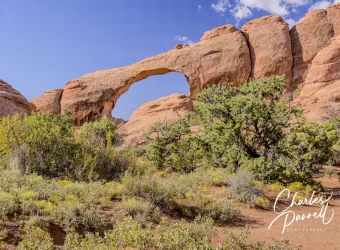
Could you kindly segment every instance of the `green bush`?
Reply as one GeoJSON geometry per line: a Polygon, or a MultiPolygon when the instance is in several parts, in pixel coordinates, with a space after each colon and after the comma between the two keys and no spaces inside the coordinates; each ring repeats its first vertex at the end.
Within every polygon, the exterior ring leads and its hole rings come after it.
{"type": "Polygon", "coordinates": [[[209,219],[196,219],[194,223],[192,224],[185,223],[184,221],[174,224],[169,224],[167,220],[163,219],[161,223],[157,229],[157,241],[159,249],[170,250],[186,249],[188,250],[207,249],[211,249],[210,243],[214,235],[213,226],[213,221],[209,219]]]}
{"type": "Polygon", "coordinates": [[[188,136],[190,132],[188,121],[184,119],[178,121],[171,125],[164,125],[161,123],[157,123],[151,127],[149,135],[157,134],[156,138],[149,137],[149,143],[147,151],[147,159],[154,164],[160,169],[167,169],[184,173],[188,173],[194,170],[199,162],[199,158],[196,156],[200,154],[198,141],[193,137],[188,136]]]}
{"type": "Polygon", "coordinates": [[[53,241],[50,235],[39,227],[30,227],[26,232],[23,239],[19,244],[17,248],[17,249],[22,250],[50,250],[54,249],[53,242],[53,241]]]}
{"type": "Polygon", "coordinates": [[[127,217],[124,221],[119,223],[110,231],[106,233],[104,238],[106,242],[120,248],[131,247],[142,249],[147,249],[153,246],[152,236],[153,236],[151,231],[148,227],[146,228],[142,228],[141,224],[135,221],[130,217],[127,217]]]}
{"type": "Polygon", "coordinates": [[[23,116],[17,115],[5,117],[0,120],[0,152],[4,155],[15,155],[19,169],[26,174],[35,173],[49,178],[67,176],[71,170],[71,167],[74,160],[74,156],[78,148],[74,138],[74,132],[70,122],[70,117],[48,114],[38,115],[37,114],[23,116]]]}
{"type": "Polygon", "coordinates": [[[159,222],[160,218],[160,211],[158,207],[156,207],[152,204],[150,202],[144,201],[141,199],[135,198],[131,198],[124,201],[123,202],[122,207],[125,217],[126,215],[130,216],[137,221],[143,225],[146,225],[148,221],[150,221],[159,222]]]}
{"type": "Polygon", "coordinates": [[[1,191],[0,192],[0,219],[4,219],[5,217],[10,215],[17,211],[18,207],[18,204],[15,196],[12,195],[12,194],[1,191]]]}

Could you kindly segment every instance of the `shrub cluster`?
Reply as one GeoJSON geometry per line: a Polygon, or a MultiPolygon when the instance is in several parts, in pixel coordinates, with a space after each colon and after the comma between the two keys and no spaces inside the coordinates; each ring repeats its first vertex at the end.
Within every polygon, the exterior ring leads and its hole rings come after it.
{"type": "Polygon", "coordinates": [[[201,122],[201,130],[195,135],[191,135],[189,127],[191,118],[181,120],[171,126],[162,127],[160,123],[150,132],[157,132],[157,138],[151,138],[147,153],[148,159],[161,169],[167,168],[173,171],[184,172],[190,172],[200,166],[226,168],[233,174],[242,168],[252,172],[258,180],[264,181],[269,183],[278,181],[285,184],[295,182],[310,183],[313,175],[320,170],[321,165],[333,160],[336,154],[334,146],[339,139],[339,121],[333,119],[321,124],[306,122],[302,115],[302,110],[285,102],[283,97],[285,88],[283,76],[269,79],[251,80],[238,88],[231,85],[214,85],[204,90],[198,95],[195,107],[195,119],[200,116],[201,122]]]}

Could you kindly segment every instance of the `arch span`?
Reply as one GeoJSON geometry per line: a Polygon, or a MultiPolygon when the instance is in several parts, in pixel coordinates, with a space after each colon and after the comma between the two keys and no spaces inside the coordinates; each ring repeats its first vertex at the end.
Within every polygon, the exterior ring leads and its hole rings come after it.
{"type": "Polygon", "coordinates": [[[112,116],[116,118],[120,118],[126,120],[130,120],[132,114],[143,105],[147,103],[151,102],[163,97],[169,96],[173,94],[182,94],[187,96],[189,92],[189,86],[183,74],[175,72],[171,72],[164,75],[158,75],[149,77],[143,80],[137,82],[131,85],[128,91],[121,95],[115,104],[112,112],[112,116]]]}
{"type": "Polygon", "coordinates": [[[200,90],[209,85],[222,78],[234,83],[240,84],[246,81],[250,75],[251,67],[249,52],[246,40],[240,31],[232,28],[230,31],[222,35],[205,40],[190,46],[186,46],[181,49],[175,49],[160,55],[148,58],[135,64],[119,68],[99,71],[85,75],[68,83],[64,91],[61,102],[61,108],[62,112],[67,111],[71,112],[73,121],[75,125],[80,125],[84,122],[94,120],[97,115],[110,115],[113,108],[119,97],[128,90],[133,83],[140,81],[150,76],[165,74],[171,72],[176,72],[184,74],[188,82],[190,91],[189,97],[194,98],[200,90]]]}

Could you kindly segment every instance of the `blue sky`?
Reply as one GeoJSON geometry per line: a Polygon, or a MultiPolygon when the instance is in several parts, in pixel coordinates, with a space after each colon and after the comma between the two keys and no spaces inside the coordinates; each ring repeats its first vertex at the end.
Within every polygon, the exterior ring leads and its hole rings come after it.
{"type": "MultiPolygon", "coordinates": [[[[311,0],[131,0],[8,0],[0,0],[0,29],[1,33],[0,54],[0,78],[9,83],[18,90],[29,100],[39,95],[45,91],[57,88],[63,88],[68,81],[94,71],[128,65],[143,59],[172,49],[179,39],[182,43],[197,42],[204,32],[215,27],[230,23],[240,27],[249,20],[268,14],[278,14],[283,16],[291,26],[297,22],[309,9],[326,7],[334,2],[334,0],[325,1],[311,0]]],[[[182,93],[187,94],[189,89],[183,75],[174,73],[162,76],[154,76],[135,84],[119,99],[116,108],[113,112],[114,116],[128,119],[132,112],[143,103],[174,93],[182,93]]]]}

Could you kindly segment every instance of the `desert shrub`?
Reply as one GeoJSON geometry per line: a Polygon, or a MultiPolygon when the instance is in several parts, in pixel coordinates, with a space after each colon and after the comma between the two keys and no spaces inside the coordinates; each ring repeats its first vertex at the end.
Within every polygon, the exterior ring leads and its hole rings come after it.
{"type": "Polygon", "coordinates": [[[63,249],[68,250],[119,250],[114,245],[110,244],[107,243],[103,238],[98,235],[98,233],[87,233],[84,238],[80,235],[74,232],[68,232],[66,236],[65,243],[63,249]]]}
{"type": "Polygon", "coordinates": [[[288,187],[289,190],[293,192],[298,192],[306,190],[305,189],[305,185],[304,187],[303,183],[297,182],[293,182],[295,183],[290,184],[288,187]]]}
{"type": "Polygon", "coordinates": [[[135,168],[136,160],[135,152],[129,149],[122,148],[118,148],[119,138],[116,129],[116,125],[108,118],[105,115],[100,121],[84,123],[80,129],[77,139],[80,144],[82,149],[77,158],[78,159],[76,171],[75,175],[80,179],[89,180],[111,180],[116,179],[131,167],[131,168],[135,168]]]}
{"type": "Polygon", "coordinates": [[[190,224],[183,221],[175,224],[171,224],[164,218],[161,223],[157,229],[157,241],[159,249],[169,250],[186,249],[190,250],[203,249],[210,249],[210,243],[214,234],[213,227],[213,221],[209,219],[196,219],[194,223],[190,224]]]}
{"type": "Polygon", "coordinates": [[[167,169],[184,173],[192,172],[196,168],[199,161],[200,148],[197,140],[193,137],[188,136],[190,132],[188,120],[184,119],[178,121],[171,125],[165,125],[161,123],[156,123],[151,127],[148,138],[149,139],[149,143],[147,151],[147,159],[154,164],[160,169],[167,169]],[[153,134],[157,134],[156,138],[149,136],[153,134]]]}
{"type": "Polygon", "coordinates": [[[28,229],[27,230],[23,239],[19,244],[17,248],[17,249],[22,250],[50,250],[54,249],[53,245],[53,241],[51,237],[48,232],[45,231],[38,227],[32,227],[28,229]]]}
{"type": "Polygon", "coordinates": [[[280,193],[284,188],[284,187],[281,183],[277,182],[270,184],[269,188],[270,190],[271,191],[276,193],[280,193]]]}
{"type": "Polygon", "coordinates": [[[144,201],[141,199],[135,198],[131,198],[124,201],[123,202],[122,207],[124,214],[130,216],[137,221],[143,225],[144,225],[149,221],[159,222],[160,218],[160,211],[158,207],[156,207],[152,204],[150,202],[144,201]]]}
{"type": "Polygon", "coordinates": [[[303,122],[301,115],[302,110],[286,103],[283,97],[285,88],[283,76],[269,79],[262,79],[257,81],[251,80],[237,89],[231,85],[215,85],[202,91],[197,98],[196,111],[204,123],[204,128],[200,133],[199,140],[204,152],[203,157],[214,166],[229,168],[234,173],[240,168],[252,171],[257,179],[267,182],[279,181],[283,183],[290,183],[296,181],[307,182],[311,180],[311,176],[318,170],[320,165],[328,161],[334,153],[333,146],[339,137],[336,124],[331,121],[321,125],[303,122]]]}
{"type": "Polygon", "coordinates": [[[255,200],[255,204],[257,207],[264,208],[268,208],[270,204],[270,201],[266,198],[257,197],[255,200]]]}
{"type": "Polygon", "coordinates": [[[26,174],[35,173],[49,178],[56,177],[67,176],[70,172],[74,157],[78,148],[73,136],[74,132],[70,122],[70,117],[66,115],[62,116],[50,114],[44,114],[38,115],[34,114],[22,116],[17,115],[5,117],[0,120],[0,152],[4,155],[15,155],[19,169],[26,174]]]}
{"type": "Polygon", "coordinates": [[[333,146],[337,142],[338,138],[337,132],[334,123],[333,125],[330,121],[323,124],[311,123],[305,123],[296,125],[291,128],[289,133],[285,137],[279,144],[280,151],[284,158],[283,164],[287,166],[286,167],[282,174],[282,181],[287,180],[290,182],[296,181],[305,183],[305,184],[309,183],[313,175],[321,169],[322,165],[328,162],[333,156],[335,152],[333,146]]]}
{"type": "Polygon", "coordinates": [[[127,217],[124,221],[119,223],[110,231],[106,233],[104,238],[106,242],[120,248],[131,247],[142,249],[146,249],[153,246],[152,236],[152,232],[149,227],[143,228],[138,222],[133,220],[131,217],[127,217]]]}
{"type": "Polygon", "coordinates": [[[142,198],[155,206],[159,207],[165,210],[171,210],[173,207],[173,199],[174,195],[173,191],[169,187],[158,182],[155,177],[147,175],[145,176],[137,177],[127,176],[122,177],[122,184],[125,190],[125,194],[132,197],[138,197],[142,198]]]}
{"type": "Polygon", "coordinates": [[[259,189],[254,181],[254,175],[249,172],[238,172],[237,174],[227,179],[227,182],[229,186],[228,190],[228,194],[235,197],[236,198],[240,201],[249,205],[254,206],[255,204],[256,198],[263,196],[263,193],[261,189],[259,189]]]}
{"type": "Polygon", "coordinates": [[[12,214],[18,209],[18,205],[17,200],[15,196],[11,194],[6,192],[0,191],[0,219],[4,219],[6,215],[7,216],[12,214]]]}
{"type": "Polygon", "coordinates": [[[217,202],[213,202],[210,204],[204,207],[202,212],[202,216],[206,216],[212,218],[218,222],[229,222],[231,221],[239,215],[239,210],[235,204],[230,201],[219,201],[217,202]]]}

